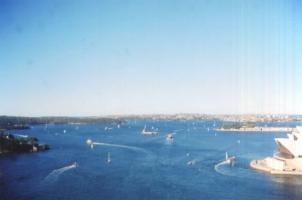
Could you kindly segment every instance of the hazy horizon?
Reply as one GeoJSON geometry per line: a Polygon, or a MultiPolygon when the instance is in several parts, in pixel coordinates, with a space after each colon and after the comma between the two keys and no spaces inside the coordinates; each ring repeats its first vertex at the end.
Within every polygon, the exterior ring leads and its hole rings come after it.
{"type": "Polygon", "coordinates": [[[302,2],[297,0],[261,0],[249,1],[239,0],[223,1],[219,0],[181,1],[74,1],[2,0],[0,4],[0,115],[27,116],[91,116],[159,114],[195,113],[206,114],[302,114],[302,58],[299,54],[302,50],[302,2]]]}
{"type": "Polygon", "coordinates": [[[73,117],[77,118],[77,117],[81,118],[100,117],[100,118],[105,117],[128,117],[137,116],[141,117],[148,116],[165,116],[184,115],[189,115],[187,116],[194,115],[216,116],[228,116],[226,115],[233,116],[250,116],[248,115],[255,116],[302,116],[302,114],[299,113],[295,114],[282,114],[262,113],[239,113],[235,114],[227,113],[181,113],[148,113],[138,114],[132,113],[134,114],[118,114],[98,115],[9,115],[1,114],[0,117],[2,116],[13,117],[73,117]]]}

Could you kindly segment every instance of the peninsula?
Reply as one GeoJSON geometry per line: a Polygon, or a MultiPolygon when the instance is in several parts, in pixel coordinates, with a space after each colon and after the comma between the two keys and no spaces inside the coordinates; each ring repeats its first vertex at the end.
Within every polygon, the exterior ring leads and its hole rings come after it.
{"type": "Polygon", "coordinates": [[[255,122],[247,121],[249,122],[234,122],[224,121],[222,125],[219,128],[215,129],[216,131],[229,132],[289,132],[293,131],[294,128],[293,127],[283,126],[267,126],[259,125],[255,122]]]}
{"type": "Polygon", "coordinates": [[[34,152],[48,150],[49,146],[46,144],[40,144],[38,143],[38,139],[34,137],[23,136],[19,136],[11,134],[8,133],[2,130],[1,132],[0,130],[0,154],[7,153],[17,153],[34,152]]]}

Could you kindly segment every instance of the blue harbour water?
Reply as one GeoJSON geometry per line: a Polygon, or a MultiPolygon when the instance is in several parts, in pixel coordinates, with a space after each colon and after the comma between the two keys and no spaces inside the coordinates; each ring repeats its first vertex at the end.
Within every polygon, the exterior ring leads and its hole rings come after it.
{"type": "MultiPolygon", "coordinates": [[[[250,160],[262,158],[272,155],[275,149],[274,137],[285,137],[285,133],[229,133],[217,132],[213,129],[219,125],[219,121],[199,121],[189,120],[185,121],[151,120],[131,120],[119,127],[115,124],[75,125],[48,125],[34,126],[28,130],[13,131],[13,133],[34,136],[39,138],[40,142],[49,144],[51,148],[49,151],[36,153],[16,155],[0,155],[0,200],[44,200],[69,199],[78,200],[121,199],[125,200],[146,199],[249,199],[302,199],[302,177],[273,177],[250,169],[249,164],[250,160]],[[141,136],[141,131],[145,125],[159,129],[160,134],[156,136],[141,136]],[[219,163],[224,160],[226,151],[231,155],[236,156],[236,164],[232,167],[228,165],[220,165],[219,163]],[[104,145],[96,145],[92,148],[86,144],[87,138],[104,145]],[[174,131],[174,138],[172,142],[166,141],[166,135],[174,131]],[[107,162],[109,152],[111,163],[107,162]],[[188,165],[188,161],[194,161],[192,165],[188,165]],[[78,167],[72,164],[77,161],[78,167]]],[[[291,126],[298,125],[292,122],[291,126]]]]}

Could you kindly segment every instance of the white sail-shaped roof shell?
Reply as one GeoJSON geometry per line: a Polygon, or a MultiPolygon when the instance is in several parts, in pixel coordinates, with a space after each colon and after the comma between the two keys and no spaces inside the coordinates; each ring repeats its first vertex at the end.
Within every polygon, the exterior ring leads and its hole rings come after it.
{"type": "Polygon", "coordinates": [[[288,134],[288,138],[276,138],[275,140],[279,147],[279,150],[283,152],[291,155],[294,157],[302,157],[302,127],[297,127],[297,131],[295,131],[291,134],[288,134]]]}

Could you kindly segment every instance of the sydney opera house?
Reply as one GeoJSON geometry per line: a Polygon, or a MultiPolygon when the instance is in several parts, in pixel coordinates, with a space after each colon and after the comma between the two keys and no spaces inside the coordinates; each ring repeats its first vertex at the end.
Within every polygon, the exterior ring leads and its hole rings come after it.
{"type": "Polygon", "coordinates": [[[292,131],[292,133],[287,134],[287,138],[274,138],[277,145],[277,151],[272,157],[268,157],[262,160],[255,160],[251,161],[250,166],[255,169],[260,170],[272,174],[298,175],[302,175],[302,127],[298,127],[292,131]]]}

